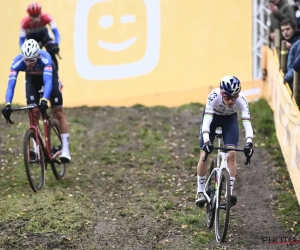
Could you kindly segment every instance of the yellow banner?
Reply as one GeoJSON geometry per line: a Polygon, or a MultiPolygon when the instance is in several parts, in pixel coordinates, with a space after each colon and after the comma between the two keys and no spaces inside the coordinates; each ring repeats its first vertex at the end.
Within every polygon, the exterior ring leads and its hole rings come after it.
{"type": "Polygon", "coordinates": [[[265,46],[263,55],[268,57],[266,65],[268,73],[267,80],[263,89],[263,94],[266,99],[273,110],[277,137],[286,163],[294,188],[299,203],[300,205],[300,139],[299,141],[300,135],[300,112],[291,96],[290,92],[287,87],[283,82],[283,75],[281,71],[279,71],[279,62],[276,53],[271,50],[265,46]]]}
{"type": "MultiPolygon", "coordinates": [[[[61,79],[63,83],[64,106],[70,107],[85,105],[92,106],[97,105],[128,106],[138,103],[148,105],[162,105],[173,106],[191,102],[205,102],[210,86],[217,87],[221,78],[226,75],[234,74],[243,82],[252,81],[252,1],[230,0],[191,1],[173,0],[79,0],[50,1],[40,0],[43,12],[51,14],[59,29],[61,36],[60,52],[63,59],[59,61],[61,79]]],[[[18,38],[21,19],[26,15],[26,7],[30,2],[23,0],[14,0],[13,4],[9,4],[5,1],[0,1],[0,7],[4,10],[1,16],[3,23],[10,23],[0,27],[1,34],[5,34],[1,39],[1,46],[2,50],[0,65],[2,69],[0,91],[4,103],[4,98],[11,61],[19,53],[18,38]]],[[[25,104],[24,89],[24,74],[20,73],[15,93],[14,103],[25,104]]]]}

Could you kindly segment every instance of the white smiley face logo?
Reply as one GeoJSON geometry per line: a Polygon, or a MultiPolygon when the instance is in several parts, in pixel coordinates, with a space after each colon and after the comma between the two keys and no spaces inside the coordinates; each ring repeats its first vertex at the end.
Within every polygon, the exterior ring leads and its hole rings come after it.
{"type": "Polygon", "coordinates": [[[158,63],[160,54],[160,30],[161,26],[160,13],[160,0],[122,0],[122,4],[117,0],[77,0],[74,28],[74,55],[76,71],[83,79],[90,80],[114,80],[135,77],[147,74],[154,70],[158,63]]]}
{"type": "MultiPolygon", "coordinates": [[[[130,47],[136,42],[137,38],[136,36],[133,37],[125,41],[118,43],[109,43],[102,40],[98,40],[98,46],[104,49],[109,51],[116,52],[124,50],[130,47]]],[[[99,20],[99,26],[105,29],[109,28],[113,25],[114,21],[114,18],[110,15],[103,15],[99,20]]],[[[136,19],[134,15],[125,15],[120,17],[120,23],[124,24],[129,23],[134,23],[136,19]]]]}

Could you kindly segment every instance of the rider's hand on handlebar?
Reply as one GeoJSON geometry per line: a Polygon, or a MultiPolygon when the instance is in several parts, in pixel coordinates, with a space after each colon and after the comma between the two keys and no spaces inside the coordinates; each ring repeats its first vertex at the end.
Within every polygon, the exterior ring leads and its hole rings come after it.
{"type": "Polygon", "coordinates": [[[3,117],[7,120],[9,119],[12,112],[11,104],[7,103],[9,104],[6,104],[5,106],[2,110],[3,117]]]}
{"type": "Polygon", "coordinates": [[[244,148],[244,153],[246,158],[251,158],[254,152],[253,148],[253,144],[250,142],[246,144],[244,148]]]}
{"type": "Polygon", "coordinates": [[[40,111],[43,113],[48,109],[47,100],[43,98],[42,97],[39,107],[40,111]]]}
{"type": "Polygon", "coordinates": [[[52,45],[50,49],[51,53],[58,54],[60,50],[59,47],[60,46],[56,43],[52,44],[52,45]]]}
{"type": "Polygon", "coordinates": [[[211,142],[210,141],[206,141],[208,142],[205,142],[202,149],[203,149],[203,150],[206,154],[210,154],[213,150],[213,146],[211,142]]]}

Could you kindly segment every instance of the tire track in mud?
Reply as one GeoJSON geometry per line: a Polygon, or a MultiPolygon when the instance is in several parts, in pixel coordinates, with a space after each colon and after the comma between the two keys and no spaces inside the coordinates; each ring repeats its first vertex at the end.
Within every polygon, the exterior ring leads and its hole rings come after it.
{"type": "MultiPolygon", "coordinates": [[[[251,161],[251,165],[247,166],[243,165],[243,154],[239,154],[237,160],[238,164],[237,177],[234,191],[238,199],[237,205],[232,210],[232,218],[237,218],[240,224],[235,228],[244,244],[245,249],[258,250],[264,250],[271,249],[273,250],[290,249],[290,246],[269,244],[273,242],[275,237],[292,237],[292,234],[282,227],[279,221],[274,214],[274,209],[272,203],[272,199],[276,193],[272,187],[272,183],[275,175],[274,170],[275,168],[270,159],[266,151],[256,148],[256,149],[251,161]]],[[[243,133],[241,133],[240,138],[243,138],[243,133]]]]}

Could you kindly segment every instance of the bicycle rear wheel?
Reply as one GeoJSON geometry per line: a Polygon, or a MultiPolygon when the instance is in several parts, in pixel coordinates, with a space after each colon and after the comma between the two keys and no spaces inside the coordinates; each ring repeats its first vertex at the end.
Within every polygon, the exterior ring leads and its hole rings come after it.
{"type": "Polygon", "coordinates": [[[224,242],[226,237],[229,221],[231,202],[230,182],[230,178],[229,174],[227,170],[223,169],[220,174],[219,179],[220,177],[220,183],[217,202],[216,207],[216,217],[215,226],[216,240],[219,242],[224,242]]]}
{"type": "MultiPolygon", "coordinates": [[[[53,119],[50,121],[52,125],[51,127],[50,123],[48,128],[49,130],[49,138],[51,147],[52,154],[54,154],[58,151],[61,150],[62,145],[61,144],[60,136],[59,127],[57,120],[53,119]]],[[[51,164],[51,168],[54,175],[57,180],[61,180],[65,179],[66,175],[66,164],[60,163],[60,164],[56,162],[52,161],[51,164]]]]}
{"type": "MultiPolygon", "coordinates": [[[[214,197],[215,195],[216,179],[214,174],[209,180],[207,186],[206,193],[210,194],[211,202],[206,204],[206,223],[208,228],[211,229],[213,225],[215,217],[215,199],[214,197]]],[[[213,170],[215,166],[216,162],[214,158],[212,158],[210,164],[210,166],[207,178],[209,177],[213,170]]]]}
{"type": "Polygon", "coordinates": [[[39,191],[43,188],[45,181],[45,161],[43,151],[40,145],[37,148],[36,139],[36,138],[34,130],[30,129],[28,130],[27,130],[24,136],[23,149],[24,162],[27,178],[29,182],[31,188],[34,192],[38,192],[39,191]],[[38,153],[40,157],[39,161],[37,155],[38,153]]]}

